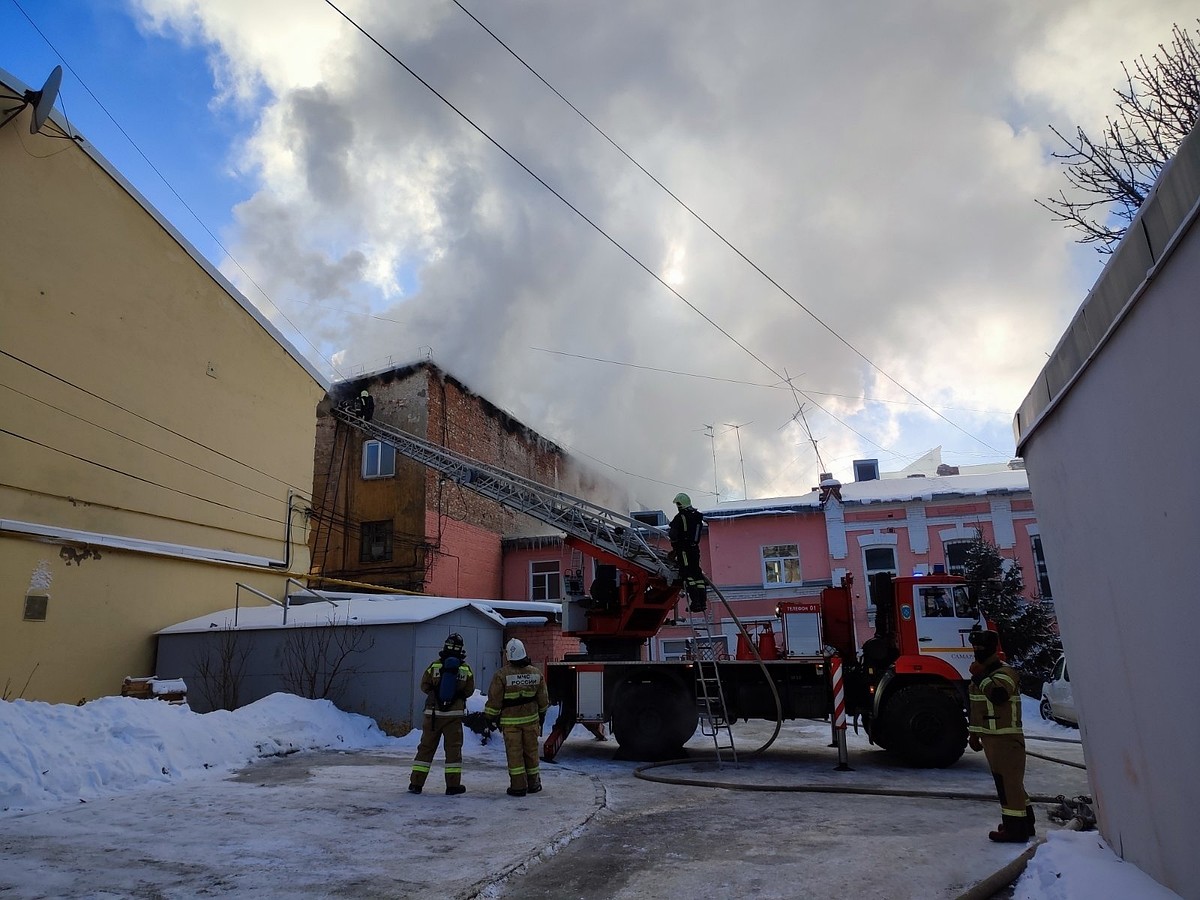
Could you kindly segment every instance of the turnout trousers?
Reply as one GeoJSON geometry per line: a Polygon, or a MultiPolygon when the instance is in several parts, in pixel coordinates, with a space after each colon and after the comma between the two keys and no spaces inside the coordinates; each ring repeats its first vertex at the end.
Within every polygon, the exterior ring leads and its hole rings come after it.
{"type": "Polygon", "coordinates": [[[502,730],[506,753],[510,785],[510,789],[524,792],[529,790],[536,791],[541,787],[538,748],[539,726],[535,723],[526,725],[513,725],[503,726],[502,730]]]}
{"type": "Polygon", "coordinates": [[[983,734],[981,738],[985,755],[995,781],[1003,818],[1026,819],[1028,801],[1023,782],[1026,760],[1025,743],[1023,734],[1009,734],[991,735],[983,734]]]}
{"type": "Polygon", "coordinates": [[[426,710],[421,738],[411,770],[410,783],[418,787],[423,786],[429,774],[439,743],[444,741],[446,788],[461,786],[462,774],[463,716],[461,711],[449,714],[426,710]]]}

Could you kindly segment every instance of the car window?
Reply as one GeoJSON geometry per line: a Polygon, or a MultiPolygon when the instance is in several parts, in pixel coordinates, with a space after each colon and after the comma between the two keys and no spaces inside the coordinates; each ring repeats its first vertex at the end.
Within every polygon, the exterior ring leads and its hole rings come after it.
{"type": "Polygon", "coordinates": [[[1063,680],[1068,683],[1070,682],[1069,673],[1064,663],[1063,672],[1063,680]]]}
{"type": "Polygon", "coordinates": [[[1065,670],[1065,657],[1061,657],[1058,661],[1055,666],[1051,679],[1053,681],[1057,681],[1062,678],[1065,670]]]}

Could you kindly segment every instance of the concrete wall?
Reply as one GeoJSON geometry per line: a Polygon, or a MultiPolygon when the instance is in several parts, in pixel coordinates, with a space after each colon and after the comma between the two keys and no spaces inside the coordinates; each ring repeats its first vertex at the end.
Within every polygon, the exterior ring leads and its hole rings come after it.
{"type": "MultiPolygon", "coordinates": [[[[0,694],[59,703],[117,693],[125,675],[144,676],[153,670],[153,633],[168,624],[232,604],[238,580],[282,598],[287,559],[294,574],[308,570],[302,509],[311,484],[314,411],[327,386],[246,301],[151,210],[87,144],[28,134],[28,109],[0,131],[0,168],[5,186],[0,231],[0,408],[0,641],[0,694]],[[44,621],[25,618],[28,594],[48,597],[44,621]],[[291,521],[291,547],[284,540],[291,521]]],[[[1,72],[10,94],[24,90],[1,72]]]]}
{"type": "Polygon", "coordinates": [[[1193,132],[1083,306],[1017,416],[1015,427],[1037,505],[1084,744],[1089,777],[1103,835],[1118,854],[1185,898],[1200,898],[1200,856],[1194,851],[1194,823],[1200,790],[1194,767],[1200,745],[1200,707],[1193,672],[1196,655],[1196,549],[1200,544],[1200,468],[1190,461],[1200,443],[1200,418],[1195,414],[1197,378],[1193,364],[1200,341],[1200,230],[1194,223],[1200,190],[1200,137],[1193,132]]]}

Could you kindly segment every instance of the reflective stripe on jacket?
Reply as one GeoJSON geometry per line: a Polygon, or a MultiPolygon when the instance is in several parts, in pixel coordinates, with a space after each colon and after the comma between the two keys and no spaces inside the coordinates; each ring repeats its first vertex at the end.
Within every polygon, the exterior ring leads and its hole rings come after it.
{"type": "Polygon", "coordinates": [[[537,724],[549,707],[548,692],[542,673],[532,665],[516,666],[510,664],[504,666],[493,676],[484,712],[488,718],[499,718],[501,727],[537,724]]]}
{"type": "Polygon", "coordinates": [[[978,735],[1022,734],[1021,698],[1017,673],[1010,667],[1002,663],[994,656],[980,664],[972,664],[973,673],[969,687],[969,732],[978,735]]]}
{"type": "Polygon", "coordinates": [[[440,716],[464,716],[467,697],[471,696],[475,690],[474,676],[470,666],[464,661],[458,666],[458,684],[455,696],[448,709],[441,710],[437,695],[442,673],[442,660],[438,659],[429,665],[422,676],[420,688],[426,697],[424,710],[426,714],[435,713],[440,716]]]}

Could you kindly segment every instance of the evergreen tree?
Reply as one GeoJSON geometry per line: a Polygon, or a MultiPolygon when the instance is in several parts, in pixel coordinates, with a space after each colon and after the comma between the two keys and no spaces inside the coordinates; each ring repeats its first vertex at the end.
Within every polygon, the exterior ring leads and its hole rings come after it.
{"type": "Polygon", "coordinates": [[[1061,645],[1053,626],[1053,619],[1041,601],[1027,601],[1021,566],[1014,560],[1004,560],[996,546],[985,540],[978,530],[966,554],[964,573],[970,593],[977,601],[984,616],[998,627],[1002,647],[1010,663],[1024,678],[1041,682],[1049,678],[1061,650],[1061,645]]]}

